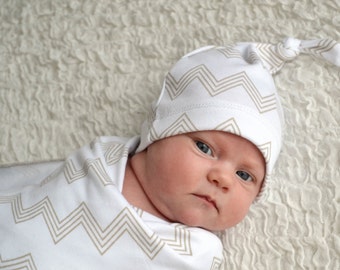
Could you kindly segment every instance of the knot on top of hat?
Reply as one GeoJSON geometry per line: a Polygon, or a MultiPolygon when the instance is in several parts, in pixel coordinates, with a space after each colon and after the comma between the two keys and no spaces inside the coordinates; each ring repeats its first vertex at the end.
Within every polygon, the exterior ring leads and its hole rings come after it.
{"type": "Polygon", "coordinates": [[[300,54],[306,54],[313,55],[317,57],[321,57],[337,66],[340,66],[340,44],[335,41],[331,39],[300,40],[293,38],[286,38],[284,41],[275,45],[271,44],[259,43],[254,43],[257,50],[258,57],[264,64],[267,69],[271,74],[275,74],[283,67],[285,63],[294,59],[300,54]]]}
{"type": "Polygon", "coordinates": [[[276,47],[276,51],[278,54],[282,59],[283,60],[288,61],[293,59],[300,54],[300,49],[301,41],[297,39],[293,38],[287,38],[283,43],[279,43],[276,47]]]}
{"type": "Polygon", "coordinates": [[[340,45],[335,41],[331,39],[304,40],[300,40],[292,38],[287,38],[285,41],[277,46],[277,50],[280,54],[288,60],[292,59],[300,53],[313,55],[319,57],[321,57],[334,64],[340,67],[340,45]]]}

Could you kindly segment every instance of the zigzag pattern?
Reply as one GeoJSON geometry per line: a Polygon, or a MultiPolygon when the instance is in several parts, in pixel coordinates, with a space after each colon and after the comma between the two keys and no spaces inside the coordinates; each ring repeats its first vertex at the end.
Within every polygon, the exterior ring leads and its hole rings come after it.
{"type": "Polygon", "coordinates": [[[217,80],[205,65],[199,65],[191,69],[182,76],[178,81],[169,73],[166,78],[165,87],[169,95],[172,100],[179,96],[182,92],[186,90],[188,86],[192,81],[197,80],[203,85],[206,90],[211,96],[215,96],[229,90],[237,87],[241,87],[247,92],[249,96],[253,101],[259,112],[262,113],[272,110],[276,109],[276,102],[275,95],[273,94],[263,97],[245,72],[240,72],[224,78],[220,80],[217,80]]]}
{"type": "Polygon", "coordinates": [[[227,46],[215,49],[218,51],[223,54],[226,58],[242,58],[239,51],[235,49],[235,45],[227,45],[227,46]]]}
{"type": "Polygon", "coordinates": [[[165,242],[181,255],[185,255],[192,256],[192,252],[190,242],[190,231],[186,229],[186,225],[179,224],[175,226],[175,234],[173,239],[161,239],[165,242]]]}
{"type": "Polygon", "coordinates": [[[240,130],[234,118],[231,118],[215,127],[215,130],[218,130],[232,133],[240,136],[241,134],[240,130]]]}
{"type": "Polygon", "coordinates": [[[220,269],[221,263],[222,265],[222,260],[216,257],[214,257],[213,260],[210,270],[216,270],[220,269]]]}
{"type": "MultiPolygon", "coordinates": [[[[270,66],[268,70],[272,73],[275,73],[282,68],[286,61],[295,58],[300,52],[296,52],[291,56],[287,56],[283,53],[286,49],[283,46],[283,44],[276,45],[258,43],[256,46],[262,59],[270,66]]],[[[316,55],[320,55],[329,51],[332,50],[337,43],[336,41],[329,39],[321,39],[315,46],[307,48],[302,48],[301,51],[305,53],[316,55]]]]}
{"type": "Polygon", "coordinates": [[[74,230],[79,227],[83,228],[101,255],[107,252],[109,248],[125,234],[128,234],[150,259],[154,259],[166,243],[176,251],[183,255],[191,255],[190,232],[186,230],[185,226],[179,225],[174,228],[174,239],[162,239],[154,233],[150,235],[146,232],[139,222],[128,208],[124,208],[110,224],[105,229],[101,227],[88,208],[85,203],[82,203],[68,215],[63,219],[59,219],[48,197],[45,198],[30,207],[24,208],[22,204],[21,194],[16,196],[6,197],[0,197],[0,203],[10,203],[12,208],[12,213],[16,223],[24,222],[32,219],[40,215],[43,217],[55,244],[59,242],[74,230]]]}
{"type": "Polygon", "coordinates": [[[151,125],[150,130],[150,140],[153,142],[158,140],[159,138],[160,140],[160,137],[157,133],[153,125],[152,127],[151,125]]]}
{"type": "Polygon", "coordinates": [[[318,44],[314,47],[308,48],[304,48],[304,51],[307,51],[312,54],[317,54],[322,55],[320,54],[325,53],[333,49],[334,45],[335,47],[337,43],[335,40],[327,39],[321,39],[318,44]]]}
{"type": "MultiPolygon", "coordinates": [[[[150,133],[151,140],[154,141],[159,140],[159,139],[171,136],[175,134],[179,134],[198,131],[198,130],[187,115],[188,114],[184,113],[171,125],[159,135],[157,133],[153,127],[151,128],[150,133]]],[[[230,132],[237,135],[241,135],[241,132],[234,118],[232,118],[225,121],[223,122],[214,128],[214,130],[218,130],[228,132],[230,132]]]]}
{"type": "Polygon", "coordinates": [[[267,143],[260,145],[258,145],[258,147],[263,154],[266,162],[268,163],[270,161],[271,157],[271,142],[267,142],[267,143]]]}
{"type": "Polygon", "coordinates": [[[128,151],[125,146],[124,144],[109,142],[111,143],[102,143],[100,144],[102,148],[104,151],[104,153],[106,164],[110,166],[113,165],[117,162],[123,157],[127,157],[128,155],[128,151]]]}
{"type": "Polygon", "coordinates": [[[9,270],[20,269],[35,270],[37,269],[31,254],[26,254],[26,255],[12,259],[4,260],[2,258],[0,254],[0,269],[9,270]]]}
{"type": "MultiPolygon", "coordinates": [[[[280,52],[276,53],[274,49],[274,46],[270,44],[263,44],[259,43],[255,45],[260,55],[260,58],[264,61],[269,65],[268,69],[272,74],[275,73],[282,68],[285,63],[285,61],[290,59],[279,53],[280,52]]],[[[292,57],[293,58],[296,56],[292,57]]]]}
{"type": "Polygon", "coordinates": [[[112,182],[103,165],[99,157],[96,159],[89,159],[85,161],[82,168],[78,169],[76,169],[76,168],[72,160],[72,159],[67,160],[65,166],[64,171],[64,175],[68,183],[70,184],[86,176],[89,172],[91,170],[93,171],[103,184],[104,186],[112,184],[112,182]]]}
{"type": "Polygon", "coordinates": [[[188,114],[184,113],[172,124],[165,130],[159,135],[157,133],[154,128],[152,128],[150,134],[152,141],[155,141],[162,138],[169,137],[176,134],[180,134],[184,133],[193,132],[198,130],[187,115],[188,114]]]}

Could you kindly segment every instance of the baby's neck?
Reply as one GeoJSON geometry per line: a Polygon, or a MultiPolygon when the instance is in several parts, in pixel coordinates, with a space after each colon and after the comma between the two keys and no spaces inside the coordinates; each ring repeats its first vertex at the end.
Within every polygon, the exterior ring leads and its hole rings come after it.
{"type": "Polygon", "coordinates": [[[124,180],[122,193],[125,198],[130,204],[147,212],[162,219],[167,220],[167,218],[162,215],[152,203],[145,192],[141,184],[140,177],[146,177],[144,162],[145,156],[145,151],[142,152],[138,153],[130,158],[128,160],[126,167],[124,180]]]}

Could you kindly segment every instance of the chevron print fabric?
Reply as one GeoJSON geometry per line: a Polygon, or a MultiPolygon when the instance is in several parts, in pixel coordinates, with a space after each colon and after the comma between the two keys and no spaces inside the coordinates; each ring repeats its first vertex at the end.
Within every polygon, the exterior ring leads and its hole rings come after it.
{"type": "Polygon", "coordinates": [[[141,269],[160,269],[169,264],[176,269],[183,269],[189,264],[196,265],[195,269],[214,269],[223,262],[221,241],[214,235],[202,229],[188,227],[182,224],[166,222],[130,205],[120,192],[123,185],[125,167],[128,155],[134,150],[139,142],[138,138],[101,137],[72,154],[59,168],[41,180],[41,184],[29,185],[24,189],[13,190],[8,194],[0,192],[0,269],[111,269],[115,267],[122,269],[129,269],[137,263],[141,269]],[[199,258],[202,252],[209,257],[199,258]]]}
{"type": "Polygon", "coordinates": [[[35,270],[37,269],[33,260],[31,254],[28,254],[23,256],[15,258],[5,260],[1,258],[1,254],[0,257],[0,269],[9,269],[7,270],[14,269],[20,269],[35,270]]]}
{"type": "Polygon", "coordinates": [[[269,143],[266,143],[262,145],[258,145],[259,148],[263,154],[266,161],[267,162],[269,162],[271,158],[271,156],[270,156],[272,151],[271,148],[271,142],[267,142],[269,143]]]}
{"type": "Polygon", "coordinates": [[[102,145],[104,152],[105,150],[105,160],[108,165],[112,165],[119,161],[121,156],[125,156],[126,157],[128,156],[128,152],[124,147],[124,145],[120,144],[104,144],[102,145]]]}
{"type": "Polygon", "coordinates": [[[211,266],[210,270],[216,270],[220,269],[220,266],[222,262],[221,261],[219,258],[214,258],[214,260],[211,266]]]}
{"type": "Polygon", "coordinates": [[[110,177],[108,176],[100,159],[92,160],[91,159],[87,160],[86,161],[82,168],[77,169],[74,164],[72,160],[71,159],[66,162],[64,171],[66,180],[70,183],[71,183],[78,180],[83,178],[88,174],[90,170],[94,172],[98,177],[103,184],[103,185],[107,185],[112,183],[110,177]]]}
{"type": "MultiPolygon", "coordinates": [[[[281,149],[284,120],[282,107],[272,76],[282,68],[286,61],[293,59],[301,53],[322,57],[340,67],[340,45],[332,40],[300,40],[289,38],[280,44],[240,43],[223,47],[208,46],[198,49],[181,58],[167,74],[160,97],[152,106],[148,118],[143,125],[140,137],[127,138],[115,137],[99,137],[89,144],[74,152],[63,162],[58,163],[51,173],[37,171],[27,184],[23,178],[10,177],[11,184],[0,190],[0,269],[80,269],[84,270],[103,269],[129,269],[136,266],[140,269],[218,269],[223,263],[223,248],[220,239],[214,234],[204,229],[171,222],[156,216],[134,206],[123,195],[123,189],[132,184],[132,194],[136,195],[138,191],[138,180],[126,176],[133,173],[131,155],[144,150],[155,141],[180,134],[198,131],[217,130],[235,134],[252,142],[262,154],[266,164],[266,174],[258,197],[262,198],[270,181],[272,171],[281,149]]],[[[232,153],[240,153],[240,148],[234,145],[232,153]]],[[[159,158],[158,152],[154,152],[153,162],[159,158]]],[[[155,190],[159,191],[159,182],[155,181],[155,190]]],[[[212,204],[209,197],[204,200],[212,204]]],[[[224,138],[224,133],[217,133],[224,138]]],[[[177,194],[175,202],[179,202],[177,194]]]]}
{"type": "MultiPolygon", "coordinates": [[[[271,74],[275,73],[282,68],[285,63],[284,59],[287,59],[288,57],[281,56],[273,51],[273,46],[269,44],[258,44],[257,46],[258,52],[261,57],[262,61],[264,61],[268,66],[268,68],[271,74]]],[[[293,57],[297,56],[296,55],[295,53],[293,57]]]]}
{"type": "Polygon", "coordinates": [[[138,151],[145,149],[149,144],[157,140],[178,134],[206,130],[219,130],[229,132],[244,137],[256,145],[262,153],[267,163],[267,171],[269,175],[280,152],[283,114],[271,73],[273,69],[283,65],[283,61],[270,45],[241,43],[233,45],[229,45],[225,47],[204,47],[194,51],[183,57],[176,63],[166,76],[160,97],[154,105],[151,116],[143,126],[141,140],[138,151]]]}
{"type": "Polygon", "coordinates": [[[282,143],[282,129],[284,125],[284,119],[283,112],[272,75],[278,72],[286,62],[294,59],[301,53],[310,54],[322,57],[340,67],[340,44],[330,39],[314,40],[300,40],[288,37],[284,42],[276,44],[256,43],[238,43],[223,47],[209,46],[200,48],[182,57],[171,69],[165,78],[163,87],[160,97],[154,104],[149,119],[142,125],[141,142],[137,151],[141,151],[154,141],[178,134],[203,130],[220,130],[232,133],[243,137],[255,144],[262,153],[266,161],[266,171],[269,176],[279,155],[282,143]]]}
{"type": "Polygon", "coordinates": [[[240,129],[237,124],[234,118],[231,118],[215,127],[214,130],[218,130],[232,133],[240,136],[242,135],[240,131],[240,129]]]}
{"type": "Polygon", "coordinates": [[[12,209],[12,213],[16,223],[25,222],[40,215],[43,217],[49,229],[52,238],[55,243],[59,242],[79,226],[83,227],[100,254],[104,254],[109,248],[125,234],[129,235],[150,259],[154,258],[166,243],[176,251],[183,255],[192,255],[190,240],[190,233],[183,224],[174,226],[174,235],[172,239],[160,238],[155,234],[148,235],[139,222],[128,208],[123,209],[115,219],[105,228],[102,229],[84,202],[64,219],[59,219],[50,201],[47,197],[41,201],[30,207],[24,208],[20,194],[18,196],[8,197],[0,197],[0,204],[10,203],[12,209]]]}
{"type": "Polygon", "coordinates": [[[310,54],[316,54],[321,55],[325,53],[327,53],[331,51],[337,46],[337,42],[333,40],[329,39],[323,39],[318,42],[317,45],[305,48],[304,51],[309,53],[310,54]]]}
{"type": "Polygon", "coordinates": [[[204,130],[221,130],[241,136],[253,142],[262,152],[267,162],[267,173],[271,172],[280,151],[283,114],[274,83],[269,70],[264,66],[269,66],[269,69],[282,65],[283,61],[278,54],[273,51],[270,45],[258,45],[241,43],[224,47],[205,47],[197,50],[180,59],[173,67],[165,78],[163,89],[159,99],[154,105],[151,116],[143,127],[140,146],[137,151],[143,150],[148,144],[160,139],[178,134],[204,130]]]}
{"type": "Polygon", "coordinates": [[[197,80],[202,84],[204,88],[211,96],[215,96],[220,94],[224,92],[237,87],[241,87],[247,92],[249,96],[253,101],[260,113],[261,113],[276,109],[276,101],[274,93],[268,96],[261,96],[260,92],[252,82],[249,78],[245,72],[237,73],[220,80],[217,80],[208,69],[205,65],[200,65],[185,73],[177,82],[171,74],[168,74],[165,85],[166,84],[165,88],[172,100],[180,95],[188,86],[192,81],[197,80]]]}
{"type": "Polygon", "coordinates": [[[183,114],[170,126],[159,136],[157,137],[162,138],[163,138],[171,136],[178,134],[191,132],[196,131],[198,130],[191,121],[189,117],[185,114],[183,114]]]}
{"type": "Polygon", "coordinates": [[[217,47],[216,49],[221,53],[227,58],[241,58],[240,52],[239,51],[235,49],[235,45],[228,45],[224,47],[217,47]]]}
{"type": "Polygon", "coordinates": [[[319,57],[323,57],[336,65],[340,65],[340,63],[336,62],[338,57],[336,57],[337,51],[340,51],[340,45],[335,41],[330,39],[312,40],[302,41],[288,38],[285,43],[280,43],[276,45],[261,43],[256,43],[255,45],[261,58],[268,66],[269,71],[274,74],[280,70],[284,66],[285,62],[292,60],[297,57],[300,53],[311,54],[319,57]]]}

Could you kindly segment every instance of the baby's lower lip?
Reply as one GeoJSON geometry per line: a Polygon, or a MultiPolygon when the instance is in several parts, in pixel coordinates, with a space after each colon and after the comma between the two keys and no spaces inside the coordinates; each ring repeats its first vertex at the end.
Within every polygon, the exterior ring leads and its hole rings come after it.
{"type": "Polygon", "coordinates": [[[202,195],[194,194],[195,196],[203,200],[214,207],[214,208],[218,208],[216,206],[216,203],[212,200],[211,200],[206,196],[202,195]]]}

